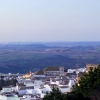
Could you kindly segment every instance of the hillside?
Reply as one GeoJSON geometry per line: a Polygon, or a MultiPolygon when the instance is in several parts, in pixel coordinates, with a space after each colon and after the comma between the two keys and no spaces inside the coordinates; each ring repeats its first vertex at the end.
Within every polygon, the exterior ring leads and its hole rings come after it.
{"type": "Polygon", "coordinates": [[[60,43],[60,45],[59,45],[56,43],[24,43],[26,44],[20,43],[16,43],[0,44],[0,72],[3,73],[10,73],[8,72],[17,73],[26,73],[30,71],[30,70],[34,72],[40,69],[42,69],[48,66],[63,66],[66,68],[75,68],[76,63],[79,67],[85,67],[86,63],[92,63],[96,64],[100,63],[100,47],[99,42],[95,43],[76,43],[78,42],[72,43],[68,43],[64,42],[66,43],[60,43]]]}

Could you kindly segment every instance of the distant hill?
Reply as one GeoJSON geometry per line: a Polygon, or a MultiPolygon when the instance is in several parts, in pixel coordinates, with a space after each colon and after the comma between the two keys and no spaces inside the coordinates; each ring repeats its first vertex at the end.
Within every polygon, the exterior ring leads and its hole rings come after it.
{"type": "Polygon", "coordinates": [[[76,63],[79,67],[85,67],[86,63],[100,64],[100,42],[92,42],[78,43],[80,42],[62,43],[62,42],[60,43],[42,43],[36,44],[38,43],[14,43],[0,44],[0,73],[10,73],[8,72],[17,73],[26,73],[30,71],[30,70],[34,72],[35,71],[42,69],[48,66],[63,66],[66,68],[75,68],[76,63]]]}
{"type": "Polygon", "coordinates": [[[40,49],[44,48],[48,48],[48,46],[40,44],[0,44],[0,49],[12,49],[21,50],[34,49],[39,49],[40,47],[40,49]]]}

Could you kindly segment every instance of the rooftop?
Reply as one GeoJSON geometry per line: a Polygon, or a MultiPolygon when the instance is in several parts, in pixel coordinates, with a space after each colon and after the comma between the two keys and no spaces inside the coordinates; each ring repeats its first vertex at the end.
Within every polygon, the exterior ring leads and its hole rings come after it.
{"type": "Polygon", "coordinates": [[[51,66],[52,67],[48,67],[43,70],[45,71],[59,71],[59,67],[51,66]]]}
{"type": "Polygon", "coordinates": [[[41,71],[38,71],[34,74],[37,75],[44,75],[44,74],[43,70],[39,70],[41,71]]]}

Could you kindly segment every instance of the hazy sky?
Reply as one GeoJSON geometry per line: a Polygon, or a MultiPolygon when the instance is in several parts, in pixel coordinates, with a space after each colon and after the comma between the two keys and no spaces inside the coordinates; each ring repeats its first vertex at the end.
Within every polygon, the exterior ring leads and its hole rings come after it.
{"type": "Polygon", "coordinates": [[[31,42],[50,41],[99,41],[100,39],[100,0],[0,0],[0,42],[31,42]]]}

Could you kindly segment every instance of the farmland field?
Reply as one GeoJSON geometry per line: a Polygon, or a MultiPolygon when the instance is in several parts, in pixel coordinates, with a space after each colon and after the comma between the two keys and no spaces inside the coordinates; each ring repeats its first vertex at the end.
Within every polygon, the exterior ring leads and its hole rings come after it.
{"type": "Polygon", "coordinates": [[[80,67],[85,67],[86,63],[100,64],[100,42],[58,42],[54,43],[31,43],[25,44],[21,43],[12,44],[14,43],[2,44],[1,42],[0,47],[0,73],[10,73],[8,72],[17,73],[26,73],[30,71],[30,70],[33,72],[44,68],[48,66],[63,66],[67,69],[68,68],[74,68],[76,64],[80,67]]]}

